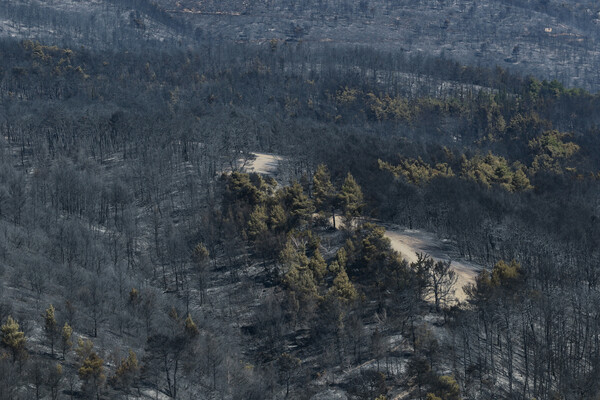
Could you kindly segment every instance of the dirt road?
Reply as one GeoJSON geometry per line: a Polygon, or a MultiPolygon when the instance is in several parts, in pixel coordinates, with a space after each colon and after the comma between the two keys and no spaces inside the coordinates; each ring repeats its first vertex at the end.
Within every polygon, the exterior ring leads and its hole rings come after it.
{"type": "Polygon", "coordinates": [[[416,253],[424,253],[429,254],[433,259],[446,261],[451,260],[452,269],[457,273],[458,279],[455,287],[457,300],[464,301],[466,296],[462,288],[468,283],[473,283],[478,272],[482,270],[482,266],[457,257],[455,249],[449,241],[439,239],[436,235],[426,231],[405,229],[391,224],[380,224],[386,228],[386,236],[390,239],[392,247],[403,255],[409,262],[413,262],[417,260],[416,253]]]}

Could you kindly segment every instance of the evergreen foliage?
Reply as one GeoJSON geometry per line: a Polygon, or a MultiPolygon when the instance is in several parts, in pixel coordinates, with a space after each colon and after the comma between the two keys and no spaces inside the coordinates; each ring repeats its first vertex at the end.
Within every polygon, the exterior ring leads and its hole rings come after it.
{"type": "Polygon", "coordinates": [[[50,343],[51,347],[51,354],[54,355],[54,345],[56,337],[58,333],[58,326],[57,322],[55,318],[55,310],[52,304],[45,310],[44,329],[45,333],[50,343]]]}
{"type": "Polygon", "coordinates": [[[24,334],[20,329],[20,324],[9,315],[7,318],[6,323],[0,327],[0,331],[2,335],[2,343],[5,347],[9,348],[12,353],[13,362],[26,356],[26,338],[24,334]]]}
{"type": "Polygon", "coordinates": [[[71,326],[66,322],[65,323],[61,332],[61,339],[62,355],[63,359],[64,359],[68,351],[71,349],[72,345],[72,338],[73,330],[71,326]]]}

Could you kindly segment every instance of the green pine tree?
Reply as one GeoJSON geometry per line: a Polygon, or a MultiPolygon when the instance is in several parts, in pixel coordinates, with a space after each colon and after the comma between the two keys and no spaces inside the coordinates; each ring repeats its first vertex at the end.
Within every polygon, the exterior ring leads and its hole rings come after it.
{"type": "Polygon", "coordinates": [[[56,336],[58,332],[58,328],[57,322],[55,318],[55,309],[52,304],[45,311],[45,319],[44,330],[47,337],[50,343],[52,357],[54,354],[54,345],[56,336]]]}
{"type": "Polygon", "coordinates": [[[279,262],[287,269],[291,268],[294,265],[300,265],[308,263],[308,259],[306,256],[304,246],[298,249],[290,237],[286,242],[286,243],[283,249],[279,255],[279,262]]]}
{"type": "Polygon", "coordinates": [[[192,258],[195,264],[197,265],[201,265],[205,263],[209,258],[210,257],[210,253],[209,251],[203,243],[198,243],[195,247],[193,251],[192,258]]]}
{"type": "Polygon", "coordinates": [[[437,382],[435,386],[436,386],[435,394],[438,396],[431,399],[456,400],[461,400],[460,391],[460,387],[456,380],[453,376],[448,375],[444,375],[439,377],[437,382]]]}
{"type": "Polygon", "coordinates": [[[319,164],[313,178],[313,194],[316,211],[325,214],[331,213],[333,226],[336,226],[335,220],[336,192],[334,187],[331,181],[329,172],[324,164],[319,164]]]}
{"type": "Polygon", "coordinates": [[[198,336],[199,332],[199,330],[197,326],[193,320],[190,314],[189,313],[184,323],[184,327],[186,335],[191,338],[198,336]]]}
{"type": "Polygon", "coordinates": [[[284,282],[288,289],[296,294],[302,302],[311,302],[319,299],[317,285],[313,274],[306,264],[303,265],[293,265],[284,277],[284,282]]]}
{"type": "Polygon", "coordinates": [[[267,224],[268,218],[265,206],[261,205],[257,205],[254,209],[249,218],[247,229],[248,236],[251,240],[255,240],[263,233],[268,230],[267,224]]]}
{"type": "Polygon", "coordinates": [[[312,218],[312,214],[314,210],[314,206],[312,202],[303,191],[302,187],[298,182],[294,182],[292,185],[284,189],[283,198],[285,206],[290,216],[290,221],[293,227],[302,225],[308,222],[312,218]]]}
{"type": "Polygon", "coordinates": [[[130,349],[127,357],[123,358],[118,365],[114,376],[110,378],[109,382],[114,388],[122,390],[129,394],[130,387],[135,383],[139,376],[140,368],[136,354],[130,349]]]}
{"type": "Polygon", "coordinates": [[[363,193],[360,187],[351,174],[349,172],[343,184],[339,195],[339,199],[344,216],[348,227],[349,229],[353,219],[360,216],[364,205],[363,193]]]}
{"type": "Polygon", "coordinates": [[[83,381],[82,390],[89,394],[95,394],[97,399],[100,400],[100,390],[106,378],[103,366],[104,361],[96,353],[92,351],[84,360],[78,371],[79,378],[83,381]]]}
{"type": "Polygon", "coordinates": [[[323,278],[327,272],[327,265],[322,255],[318,249],[314,253],[313,258],[311,258],[309,263],[309,267],[313,274],[317,282],[322,282],[323,278]]]}
{"type": "Polygon", "coordinates": [[[342,302],[348,303],[353,301],[358,298],[358,293],[353,285],[350,280],[344,268],[340,268],[338,273],[333,282],[333,285],[330,289],[328,294],[335,297],[342,302]]]}
{"type": "Polygon", "coordinates": [[[67,352],[71,349],[72,345],[72,339],[71,341],[73,330],[69,324],[65,322],[65,323],[62,329],[61,336],[62,353],[63,359],[64,359],[67,352]]]}
{"type": "Polygon", "coordinates": [[[90,339],[84,340],[80,337],[77,342],[77,347],[75,351],[78,361],[82,362],[92,353],[93,347],[93,343],[90,339]]]}
{"type": "Polygon", "coordinates": [[[512,185],[513,191],[519,192],[528,190],[532,188],[530,181],[526,175],[521,169],[517,169],[514,174],[512,180],[512,185]]]}
{"type": "Polygon", "coordinates": [[[284,209],[280,203],[275,203],[270,209],[269,214],[268,225],[271,230],[277,230],[281,229],[285,227],[287,221],[287,217],[284,209]]]}
{"type": "Polygon", "coordinates": [[[518,282],[521,277],[521,265],[514,260],[507,264],[504,260],[500,260],[493,266],[491,277],[491,281],[494,286],[510,286],[518,282]]]}
{"type": "Polygon", "coordinates": [[[20,329],[20,325],[9,315],[5,324],[0,327],[0,330],[2,334],[2,344],[10,349],[12,353],[13,357],[13,361],[15,361],[19,358],[24,357],[26,354],[25,345],[26,347],[26,339],[24,333],[20,329]]]}

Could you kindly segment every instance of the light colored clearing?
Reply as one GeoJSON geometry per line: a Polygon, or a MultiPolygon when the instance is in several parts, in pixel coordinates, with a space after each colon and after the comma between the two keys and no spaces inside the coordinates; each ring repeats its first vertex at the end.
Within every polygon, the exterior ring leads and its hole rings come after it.
{"type": "Polygon", "coordinates": [[[417,260],[417,253],[422,253],[427,254],[436,260],[446,261],[451,260],[452,269],[456,272],[458,279],[455,285],[455,295],[458,301],[465,301],[466,296],[462,288],[469,283],[474,283],[477,275],[483,268],[482,266],[462,259],[455,259],[452,255],[455,251],[454,247],[447,241],[440,239],[432,233],[419,230],[404,229],[393,225],[382,224],[386,229],[386,235],[390,240],[393,249],[401,253],[404,258],[409,262],[413,262],[417,260]]]}
{"type": "Polygon", "coordinates": [[[279,163],[283,161],[283,157],[276,155],[264,153],[253,152],[255,159],[248,162],[248,164],[245,168],[245,172],[252,173],[252,172],[265,175],[275,175],[279,167],[279,163]]]}
{"type": "MultiPolygon", "coordinates": [[[[371,221],[385,228],[385,236],[390,239],[391,245],[394,250],[401,253],[402,257],[410,263],[417,261],[417,253],[427,254],[436,260],[446,261],[450,260],[452,269],[457,273],[457,281],[455,285],[455,296],[458,301],[463,302],[467,299],[463,287],[470,283],[474,283],[477,275],[484,267],[478,264],[457,257],[457,252],[455,246],[448,240],[439,239],[435,234],[421,230],[416,230],[406,229],[396,225],[384,223],[377,221],[371,221]]],[[[338,229],[343,227],[344,223],[342,217],[336,216],[336,225],[338,229]]]]}

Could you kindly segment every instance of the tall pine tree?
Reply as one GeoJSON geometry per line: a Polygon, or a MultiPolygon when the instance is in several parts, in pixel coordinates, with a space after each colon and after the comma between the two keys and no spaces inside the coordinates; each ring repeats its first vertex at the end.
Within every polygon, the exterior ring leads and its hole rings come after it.
{"type": "Polygon", "coordinates": [[[335,219],[336,195],[335,189],[330,179],[330,175],[325,165],[323,164],[319,164],[313,178],[313,194],[316,211],[325,214],[331,212],[333,226],[336,227],[335,219]]]}
{"type": "Polygon", "coordinates": [[[10,349],[12,353],[13,357],[13,361],[15,361],[26,354],[25,345],[26,347],[26,339],[24,333],[20,329],[18,322],[14,320],[11,316],[8,316],[5,324],[0,327],[0,330],[2,334],[2,344],[10,349]]]}
{"type": "Polygon", "coordinates": [[[340,192],[338,196],[345,219],[346,227],[351,229],[352,222],[355,218],[360,216],[364,205],[364,200],[362,190],[351,174],[349,172],[343,184],[340,192]]]}
{"type": "Polygon", "coordinates": [[[45,311],[45,319],[44,330],[47,337],[50,343],[52,356],[54,356],[54,345],[56,337],[58,331],[57,326],[58,328],[57,322],[55,318],[55,309],[52,304],[45,311]]]}

